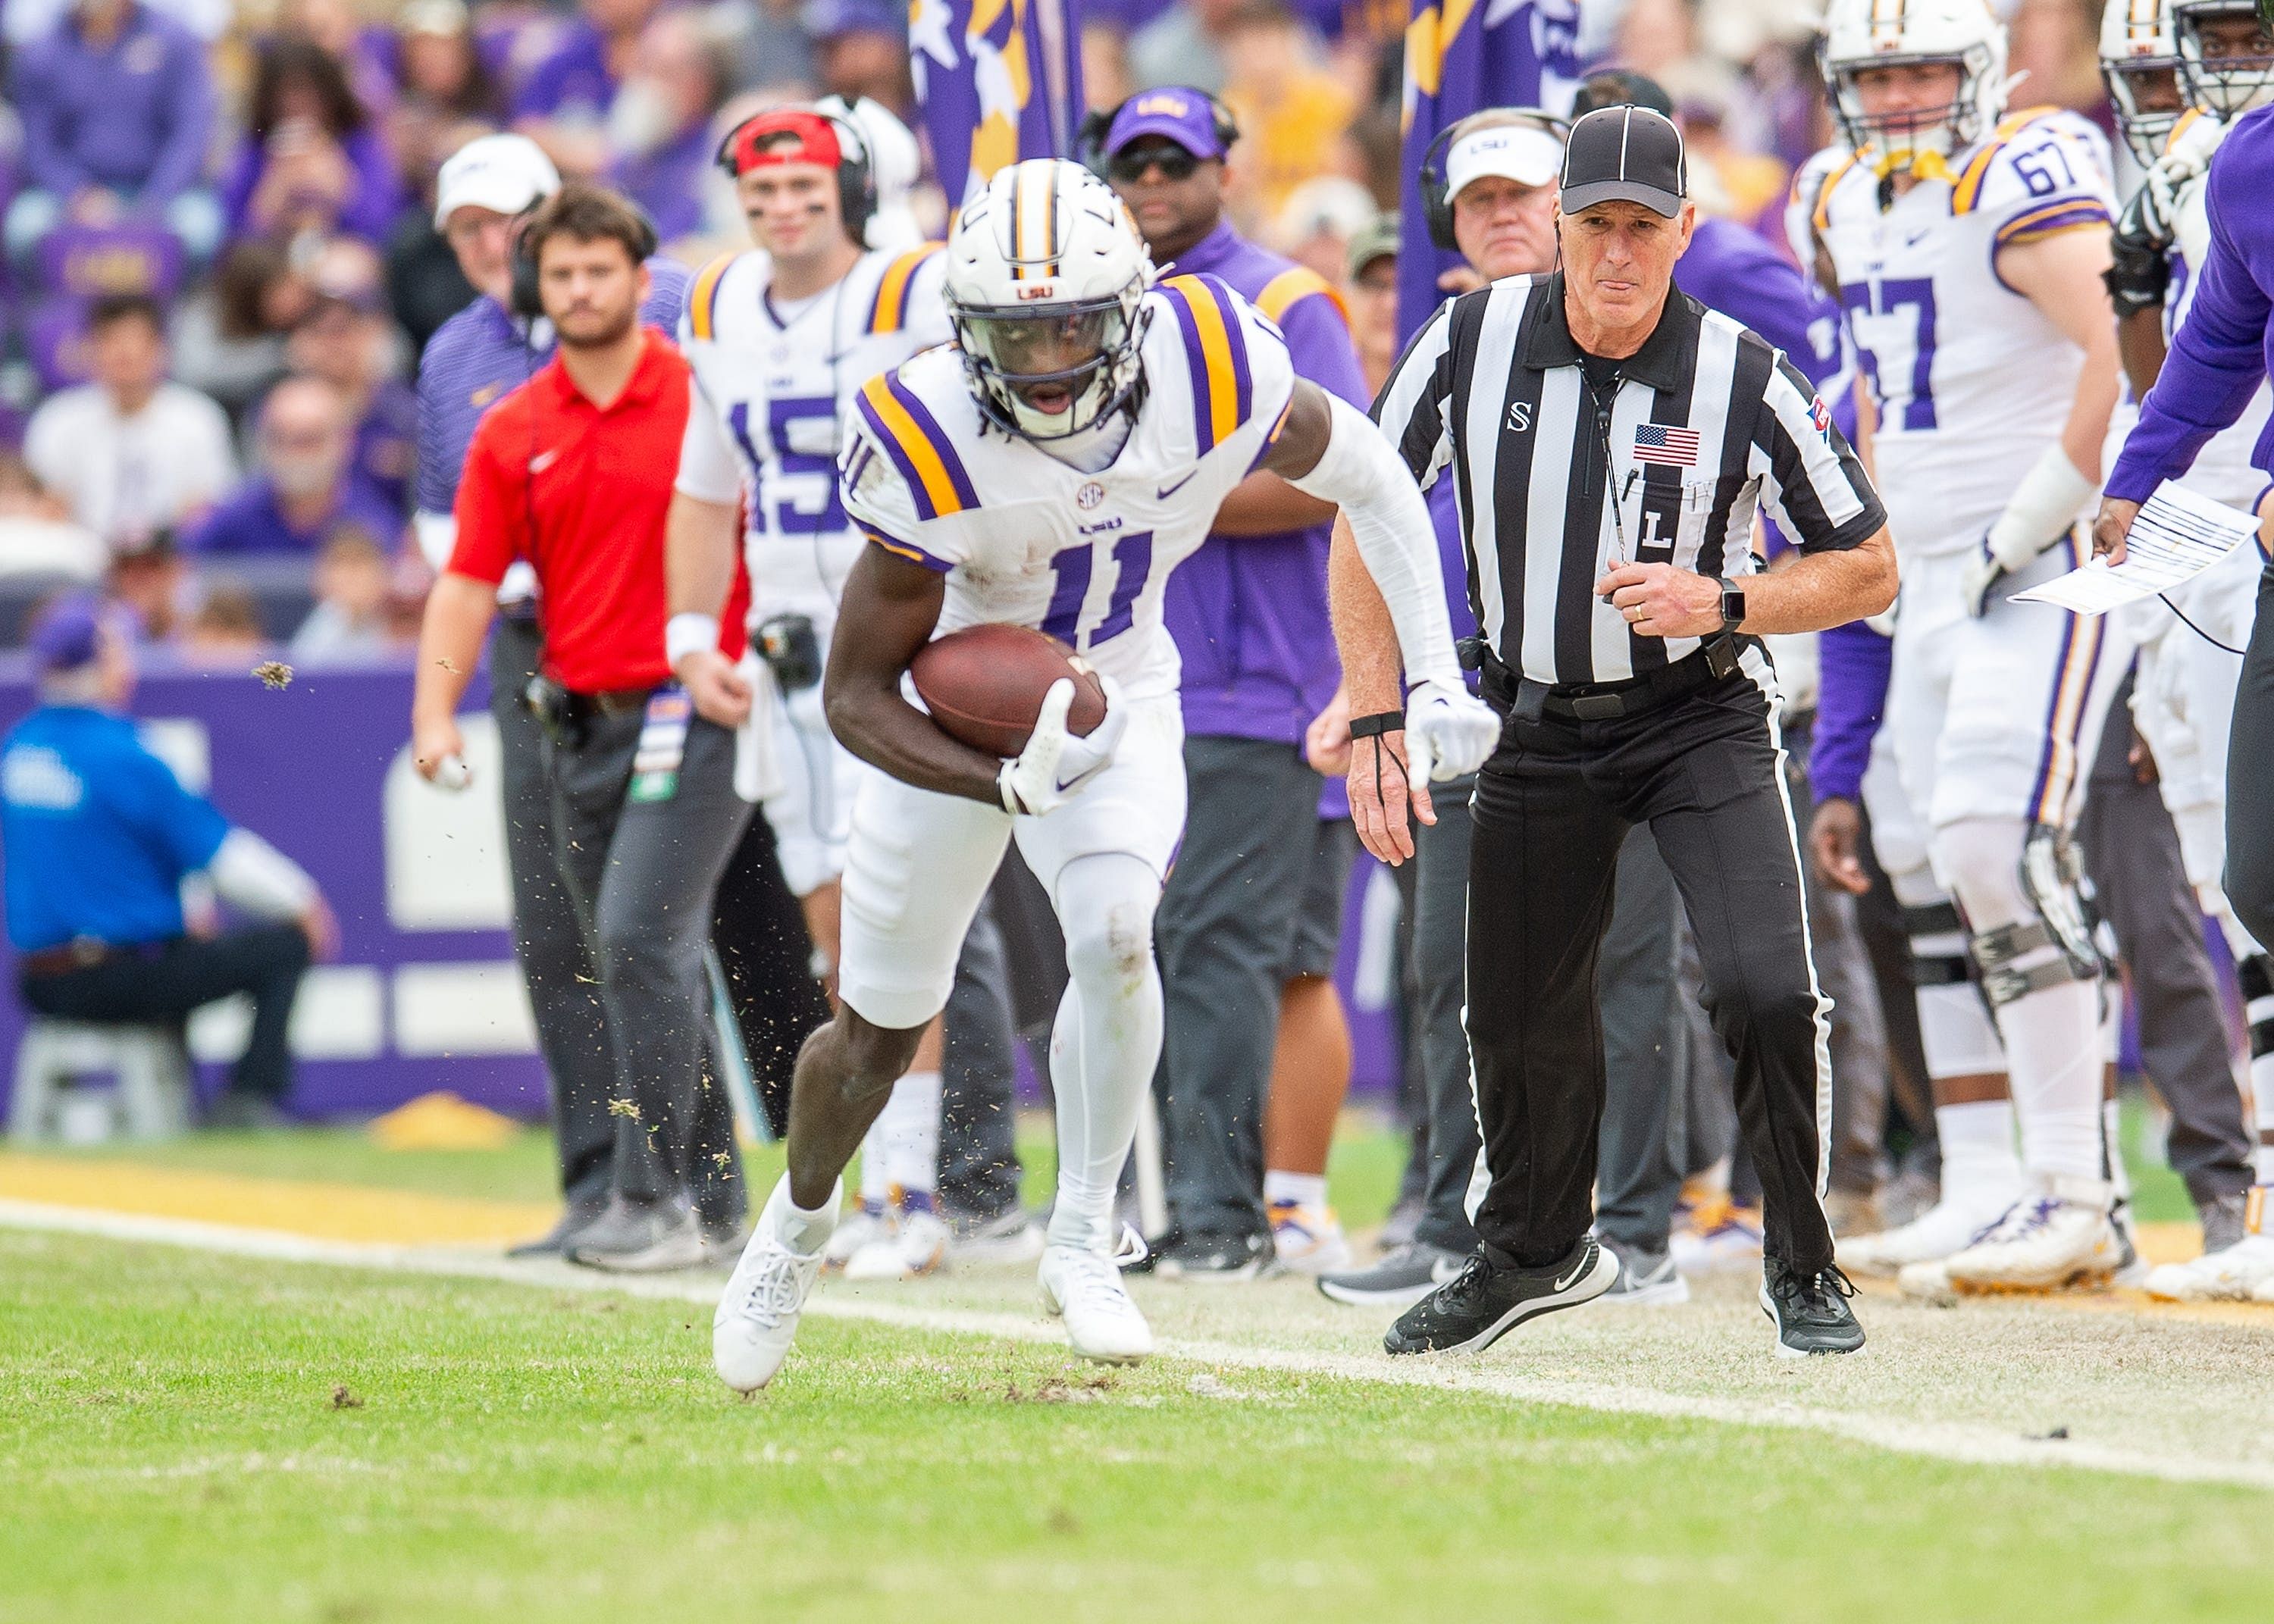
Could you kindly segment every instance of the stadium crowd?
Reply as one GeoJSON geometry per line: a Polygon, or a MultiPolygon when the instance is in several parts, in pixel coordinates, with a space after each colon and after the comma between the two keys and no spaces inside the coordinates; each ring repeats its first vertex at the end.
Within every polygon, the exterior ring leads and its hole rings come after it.
{"type": "MultiPolygon", "coordinates": [[[[53,0],[7,9],[8,102],[0,143],[6,263],[0,283],[0,635],[20,643],[41,601],[79,583],[127,607],[139,641],[233,675],[273,655],[308,664],[410,652],[447,550],[418,545],[421,352],[479,291],[442,177],[450,155],[495,132],[528,136],[560,177],[620,193],[651,221],[659,258],[691,271],[747,244],[742,205],[714,155],[752,113],[831,94],[918,123],[907,19],[890,0],[413,0],[401,7],[291,0],[274,11],[202,0],[53,0]]],[[[1155,1259],[1171,1272],[1241,1277],[1276,1265],[1319,1274],[1343,1301],[1407,1302],[1476,1242],[1459,1206],[1476,1148],[1458,1019],[1458,942],[1429,941],[1429,854],[1404,870],[1404,1110],[1414,1147],[1380,1262],[1359,1266],[1326,1200],[1326,1156],[1352,1061],[1332,969],[1356,845],[1336,788],[1351,745],[1325,624],[1326,508],[1298,492],[1239,492],[1171,598],[1184,660],[1192,821],[1156,928],[1169,1022],[1159,1097],[1170,1174],[1155,1259]],[[1267,545],[1304,537],[1291,567],[1267,545]]],[[[1286,328],[1302,373],[1362,408],[1396,362],[1404,7],[1364,0],[1103,0],[1081,14],[1088,104],[1133,113],[1096,132],[1101,164],[1158,260],[1221,275],[1286,328]],[[1156,86],[1218,98],[1148,111],[1156,86]]],[[[1837,313],[1804,283],[1817,244],[1788,243],[1786,202],[1796,170],[1834,139],[1809,19],[1775,0],[1585,0],[1576,8],[1578,59],[1626,75],[1582,94],[1603,104],[1664,102],[1687,139],[1692,196],[1729,231],[1731,302],[1764,300],[1752,324],[1838,372],[1837,313]]],[[[1682,1274],[1759,1258],[1758,1184],[1738,1148],[1727,1061],[1699,1007],[1697,957],[1667,889],[1625,947],[1643,1003],[1608,1022],[1632,1050],[1615,1073],[1601,1185],[1606,1232],[1630,1255],[1623,1291],[1666,1301],[1682,1274]]],[[[1818,951],[1839,1005],[1831,1162],[1835,1228],[1894,1227],[1931,1206],[1938,1183],[1937,1109],[1915,1017],[1904,914],[1883,878],[1817,888],[1818,951]]],[[[2150,1069],[2178,1115],[2172,1149],[2206,1213],[2240,1207],[2249,1143],[2157,1067],[2224,1069],[2235,996],[2202,956],[2199,917],[2184,988],[2197,1054],[2147,1039],[2150,1069]]],[[[934,1227],[930,1171],[873,1177],[836,1260],[884,1242],[873,1271],[921,1272],[963,1242],[1040,1248],[998,1202],[934,1227]]],[[[2112,133],[2089,0],[2022,0],[2001,6],[2029,102],[2070,109],[2112,133]]],[[[1472,244],[1447,289],[1554,263],[1524,205],[1555,175],[1560,146],[1535,175],[1521,154],[1447,171],[1450,190],[1506,188],[1506,233],[1472,244]]],[[[1002,1149],[975,1153],[953,1078],[957,1036],[989,1046],[1007,1098],[1006,1011],[949,1005],[949,1118],[936,1157],[1001,1173],[1002,1149]]],[[[937,237],[948,211],[910,145],[890,201],[937,237]]],[[[1814,707],[1812,640],[1779,647],[1798,746],[1814,707]]],[[[596,1253],[681,1266],[717,1252],[663,1246],[651,1225],[596,1253]]],[[[704,1226],[704,1247],[729,1244],[740,1203],[704,1226]]],[[[2121,781],[2128,729],[2104,768],[2121,781]]]]}

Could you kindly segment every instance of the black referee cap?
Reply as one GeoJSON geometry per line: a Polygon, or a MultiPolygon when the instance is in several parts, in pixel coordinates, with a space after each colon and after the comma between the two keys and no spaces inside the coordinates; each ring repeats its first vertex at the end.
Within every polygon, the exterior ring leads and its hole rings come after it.
{"type": "Polygon", "coordinates": [[[1685,152],[1679,131],[1668,117],[1644,107],[1624,105],[1604,107],[1584,117],[1572,125],[1567,146],[1561,185],[1561,210],[1568,215],[1606,200],[1631,200],[1670,219],[1679,215],[1687,191],[1685,152]]]}

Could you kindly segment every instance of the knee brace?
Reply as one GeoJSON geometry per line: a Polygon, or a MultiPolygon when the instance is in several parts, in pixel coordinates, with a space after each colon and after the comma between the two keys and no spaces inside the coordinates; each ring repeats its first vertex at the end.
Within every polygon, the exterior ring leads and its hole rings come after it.
{"type": "Polygon", "coordinates": [[[2098,939],[2098,921],[2074,847],[2064,831],[2046,823],[2032,823],[2024,839],[2018,876],[2022,893],[2037,915],[1975,935],[1969,944],[1980,971],[1983,993],[1994,1009],[2064,982],[2097,981],[2105,966],[2098,939]]]}

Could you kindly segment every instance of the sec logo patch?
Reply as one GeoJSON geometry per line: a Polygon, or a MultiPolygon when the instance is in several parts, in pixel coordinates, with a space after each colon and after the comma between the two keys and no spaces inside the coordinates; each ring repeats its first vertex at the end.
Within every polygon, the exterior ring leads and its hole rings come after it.
{"type": "Polygon", "coordinates": [[[1103,500],[1105,493],[1102,485],[1095,480],[1083,484],[1077,492],[1076,500],[1078,508],[1084,511],[1094,509],[1103,500]]]}

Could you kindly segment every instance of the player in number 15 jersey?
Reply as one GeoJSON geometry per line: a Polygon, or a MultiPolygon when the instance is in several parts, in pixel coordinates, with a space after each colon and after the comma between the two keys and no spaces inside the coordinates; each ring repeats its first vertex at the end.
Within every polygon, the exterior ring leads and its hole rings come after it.
{"type": "Polygon", "coordinates": [[[1122,1287],[1111,1220],[1116,1184],[1160,1050],[1163,999],[1149,933],[1185,807],[1177,651],[1161,620],[1164,578],[1201,544],[1224,493],[1257,466],[1341,508],[1391,614],[1412,691],[1404,733],[1447,776],[1480,766],[1500,731],[1491,711],[1466,693],[1451,643],[1434,535],[1419,492],[1389,443],[1362,414],[1294,376],[1280,335],[1225,285],[1202,275],[1154,281],[1142,238],[1111,190],[1078,164],[1033,159],[1005,168],[960,214],[943,257],[958,349],[931,351],[864,385],[840,473],[846,509],[870,543],[848,579],[840,614],[862,635],[837,642],[825,685],[830,719],[845,745],[881,770],[861,783],[845,875],[840,1014],[801,1051],[793,1093],[787,1166],[714,1317],[714,1360],[724,1380],[746,1391],[769,1380],[785,1357],[835,1217],[834,1182],[951,985],[957,947],[1010,838],[1052,899],[1065,942],[1069,980],[1050,1053],[1059,1130],[1058,1187],[1041,1268],[1042,1292],[1084,1357],[1132,1363],[1151,1350],[1150,1329],[1122,1287]],[[1072,682],[1055,684],[1022,755],[1002,762],[953,740],[902,695],[907,666],[935,634],[990,620],[1041,628],[1071,643],[1106,680],[1106,718],[1083,737],[1067,732],[1072,682]]]}

